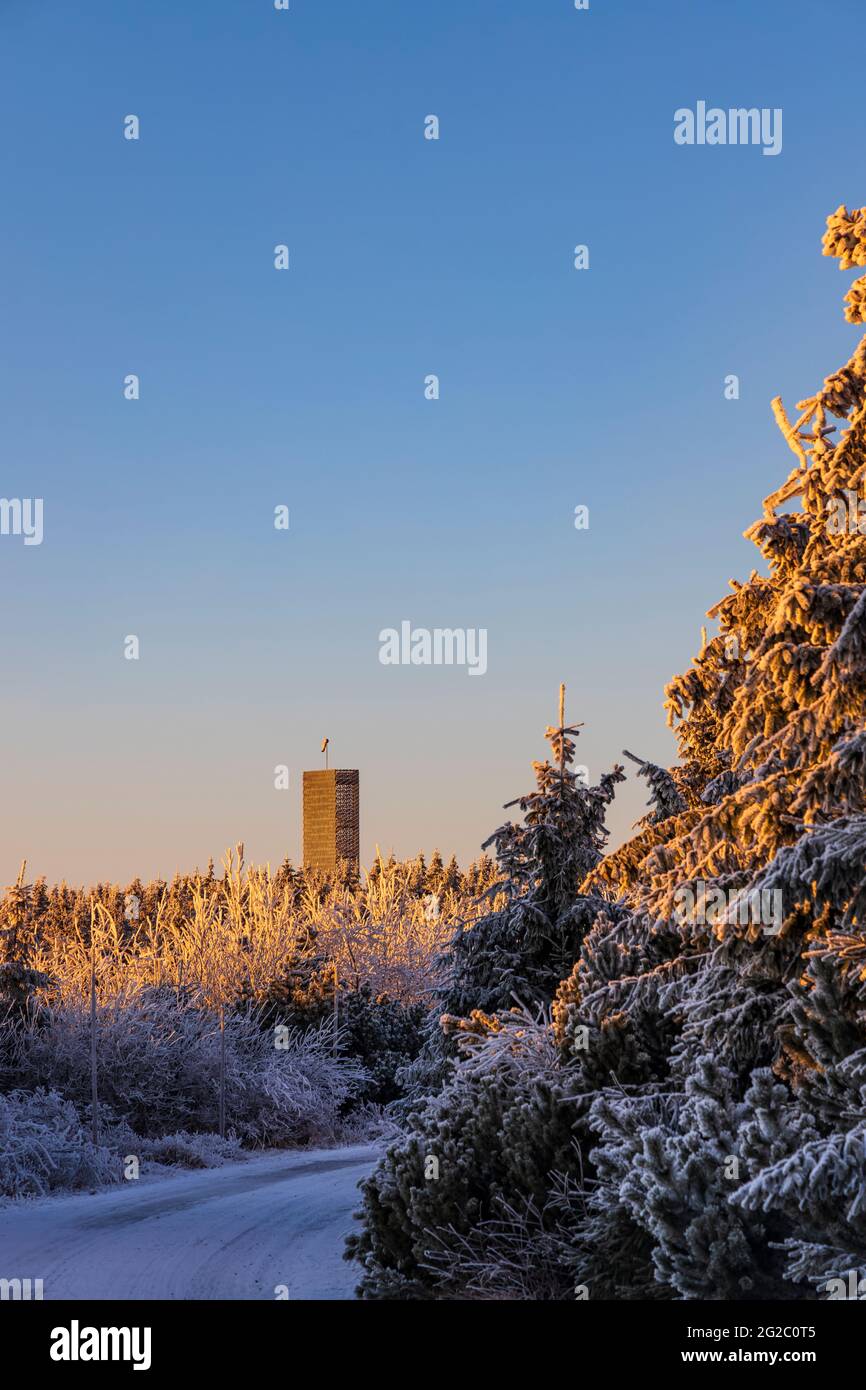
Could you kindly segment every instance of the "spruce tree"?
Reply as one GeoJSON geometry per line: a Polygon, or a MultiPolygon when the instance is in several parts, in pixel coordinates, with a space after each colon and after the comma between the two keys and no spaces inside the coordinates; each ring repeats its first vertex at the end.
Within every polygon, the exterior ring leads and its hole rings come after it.
{"type": "Polygon", "coordinates": [[[426,880],[425,884],[427,892],[440,892],[444,873],[444,866],[441,854],[438,848],[435,848],[426,872],[426,880]]]}
{"type": "Polygon", "coordinates": [[[444,870],[443,878],[442,891],[446,892],[450,891],[455,892],[459,890],[461,879],[459,867],[455,854],[452,853],[444,870]]]}
{"type": "MultiPolygon", "coordinates": [[[[542,764],[537,795],[520,801],[526,820],[493,836],[509,904],[455,940],[450,1000],[462,1052],[443,1088],[365,1186],[365,1229],[354,1245],[368,1298],[407,1288],[452,1292],[472,1277],[464,1258],[469,1236],[458,1204],[488,1183],[496,1190],[485,1208],[474,1209],[471,1268],[496,1259],[496,1204],[510,1212],[539,1201],[538,1161],[555,1161],[570,1192],[567,1240],[572,1280],[596,1297],[752,1299],[838,1297],[831,1289],[866,1277],[866,585],[866,337],[846,364],[789,416],[779,398],[772,410],[797,463],[747,533],[767,562],[709,612],[719,628],[665,694],[682,761],[668,771],[633,757],[650,788],[652,806],[627,844],[603,859],[593,833],[578,835],[579,801],[566,824],[557,809],[556,767],[542,764]],[[555,967],[565,975],[551,1009],[560,1071],[532,1059],[538,1033],[505,1009],[517,986],[533,1001],[543,1001],[555,967]],[[420,1158],[447,1148],[463,1132],[443,1187],[423,1182],[420,1158]],[[521,1154],[503,1155],[500,1136],[514,1108],[535,1117],[521,1132],[521,1154]],[[446,1250],[448,1283],[425,1255],[434,1246],[446,1250]],[[564,1152],[556,1126],[567,1115],[574,1143],[564,1152]]],[[[840,208],[829,219],[823,248],[846,268],[866,265],[866,212],[840,208]]],[[[846,295],[848,322],[866,323],[865,275],[846,295]]]]}
{"type": "MultiPolygon", "coordinates": [[[[362,1293],[370,1298],[415,1298],[450,1295],[460,1285],[450,1253],[488,1225],[506,1219],[509,1196],[541,1212],[547,1205],[555,1172],[568,1168],[574,1149],[574,1116],[567,1105],[570,1077],[566,1066],[560,1067],[552,1029],[542,1017],[562,976],[572,965],[584,934],[607,900],[580,894],[581,881],[600,858],[605,841],[604,815],[623,773],[619,765],[589,788],[573,768],[577,726],[565,726],[562,688],[559,725],[546,730],[555,761],[535,762],[536,790],[508,804],[519,806],[523,819],[502,825],[485,844],[495,844],[500,876],[489,892],[506,896],[506,906],[457,931],[444,962],[443,1017],[430,1020],[427,1045],[419,1059],[402,1076],[413,1085],[405,1135],[389,1149],[378,1170],[363,1185],[365,1230],[349,1240],[347,1255],[363,1265],[362,1293]],[[437,1267],[430,1266],[431,1232],[439,1250],[437,1267]]],[[[556,1269],[561,1290],[569,1286],[570,1270],[556,1269]]]]}
{"type": "MultiPolygon", "coordinates": [[[[672,681],[666,691],[670,723],[676,724],[683,765],[670,773],[678,797],[647,821],[638,835],[598,867],[591,881],[623,896],[635,913],[651,922],[671,924],[683,899],[692,898],[697,909],[680,925],[684,957],[711,949],[715,981],[692,1006],[686,1029],[699,1053],[724,1035],[728,1059],[741,1067],[756,1059],[780,1062],[792,1073],[803,1070],[803,1057],[786,1043],[787,985],[817,936],[848,928],[864,908],[858,868],[866,858],[866,503],[860,505],[866,471],[866,337],[845,367],[828,378],[819,393],[799,403],[793,425],[778,398],[773,411],[797,462],[784,484],[765,499],[764,516],[746,532],[767,561],[768,573],[753,572],[747,582],[730,581],[733,592],[709,611],[720,625],[686,674],[672,681]],[[716,1025],[722,1001],[729,1007],[724,1030],[716,1025]],[[763,1025],[769,1015],[776,1019],[772,1042],[763,1025]],[[777,511],[797,498],[801,509],[777,511]],[[725,906],[712,912],[700,908],[710,902],[725,906]]],[[[842,207],[829,218],[823,249],[847,264],[866,264],[866,218],[842,207]]],[[[863,321],[865,276],[847,294],[850,321],[863,321]]]]}
{"type": "MultiPolygon", "coordinates": [[[[792,1282],[811,1283],[814,1295],[845,1268],[866,1268],[866,1227],[858,1194],[866,1182],[863,1111],[866,1094],[866,1015],[862,982],[866,956],[866,509],[866,337],[846,365],[798,407],[793,423],[778,397],[772,411],[797,462],[787,478],[765,501],[763,517],[746,532],[767,562],[709,612],[719,625],[686,673],[667,686],[667,709],[677,729],[682,763],[665,779],[650,775],[656,806],[634,837],[595,869],[588,885],[618,894],[620,916],[596,924],[554,1008],[559,1039],[586,1079],[602,1091],[604,1074],[637,1088],[638,1098],[611,1091],[593,1107],[591,1121],[604,1142],[590,1157],[601,1177],[590,1198],[599,1215],[577,1239],[578,1275],[601,1282],[615,1250],[637,1252],[672,1297],[760,1297],[799,1296],[792,1282]],[[675,1159],[690,1124],[694,1080],[713,1058],[715,1105],[725,1112],[731,1169],[675,1159]],[[683,1199],[699,1170],[715,1236],[708,1247],[701,1226],[682,1230],[683,1217],[654,1210],[666,1183],[683,1199]],[[639,1162],[631,1197],[623,1208],[621,1173],[639,1162]],[[734,1131],[776,1139],[743,1148],[734,1131]],[[663,1084],[665,1103],[652,1096],[663,1084]]],[[[866,215],[841,208],[829,218],[823,251],[849,265],[866,265],[866,215]]],[[[866,322],[866,276],[847,295],[849,322],[866,322]]]]}
{"type": "Polygon", "coordinates": [[[47,983],[47,977],[32,966],[31,961],[35,944],[32,905],[33,887],[24,882],[26,863],[22,863],[16,883],[8,888],[0,910],[0,940],[2,944],[2,958],[0,962],[0,1015],[5,1014],[13,1019],[22,1017],[26,1014],[29,1002],[36,990],[47,983]]]}
{"type": "Polygon", "coordinates": [[[414,896],[419,897],[423,895],[427,870],[423,853],[420,853],[409,865],[406,883],[407,891],[414,896]]]}
{"type": "Polygon", "coordinates": [[[477,1009],[488,1014],[515,1004],[549,1005],[561,978],[570,971],[583,937],[606,902],[601,894],[582,895],[581,883],[600,860],[606,840],[605,813],[624,774],[618,764],[594,786],[587,786],[573,766],[579,726],[565,726],[562,686],[559,726],[549,726],[545,733],[554,758],[533,763],[537,789],[505,805],[519,807],[523,819],[504,823],[485,842],[483,848],[494,845],[500,875],[487,893],[506,895],[507,905],[472,924],[469,930],[459,929],[452,942],[443,1005],[448,1015],[467,1016],[477,1009]]]}

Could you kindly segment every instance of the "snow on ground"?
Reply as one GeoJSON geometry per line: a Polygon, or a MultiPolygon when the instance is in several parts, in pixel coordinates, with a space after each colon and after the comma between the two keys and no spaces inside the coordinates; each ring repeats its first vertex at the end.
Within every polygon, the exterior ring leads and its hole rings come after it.
{"type": "Polygon", "coordinates": [[[220,1168],[127,1183],[93,1195],[73,1195],[0,1207],[0,1277],[43,1279],[45,1299],[274,1299],[276,1286],[287,1285],[290,1300],[351,1299],[359,1272],[342,1259],[344,1237],[353,1228],[352,1213],[359,1204],[358,1182],[373,1168],[380,1150],[365,1146],[272,1153],[220,1168]]]}

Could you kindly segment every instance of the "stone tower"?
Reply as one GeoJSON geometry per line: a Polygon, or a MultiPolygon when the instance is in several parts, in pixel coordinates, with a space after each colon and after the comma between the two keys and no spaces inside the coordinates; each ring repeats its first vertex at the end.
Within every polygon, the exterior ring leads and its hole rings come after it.
{"type": "Polygon", "coordinates": [[[354,769],[327,769],[303,772],[303,864],[325,872],[332,872],[342,859],[357,867],[359,860],[359,772],[354,769]]]}

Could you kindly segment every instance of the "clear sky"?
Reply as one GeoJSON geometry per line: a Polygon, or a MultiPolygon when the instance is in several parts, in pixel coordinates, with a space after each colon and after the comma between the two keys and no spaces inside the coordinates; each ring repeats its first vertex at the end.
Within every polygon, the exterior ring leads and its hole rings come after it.
{"type": "MultiPolygon", "coordinates": [[[[3,497],[45,499],[43,544],[0,535],[3,634],[2,883],[26,855],[33,873],[82,882],[188,870],[241,838],[255,861],[299,857],[301,770],[321,765],[320,738],[331,736],[332,764],[361,769],[362,853],[454,851],[467,860],[504,817],[500,804],[527,789],[564,679],[570,718],[586,721],[578,749],[594,780],[626,748],[663,763],[676,755],[661,709],[663,686],[698,650],[703,612],[760,559],[740,535],[792,464],[768,410],[777,391],[792,406],[846,359],[858,335],[842,318],[846,277],[818,249],[827,213],[866,203],[863,0],[592,0],[587,12],[567,0],[296,0],[282,13],[268,0],[91,0],[83,5],[0,0],[3,497]],[[378,632],[408,619],[415,626],[487,629],[488,670],[381,665],[378,632]],[[754,146],[675,145],[674,111],[707,106],[783,109],[783,151],[773,158],[754,146]],[[140,375],[140,400],[124,400],[124,377],[140,375]],[[274,269],[275,245],[289,245],[290,270],[274,269]],[[274,790],[277,764],[290,767],[290,791],[274,790]],[[573,269],[575,245],[589,246],[589,270],[573,269]],[[740,399],[724,399],[727,374],[740,376],[740,399]],[[277,505],[291,508],[288,532],[273,527],[277,505]],[[140,140],[123,138],[128,114],[140,117],[140,140]],[[440,118],[439,141],[423,138],[427,115],[440,118]],[[427,375],[440,377],[440,399],[424,399],[427,375]],[[140,660],[123,657],[128,634],[140,638],[140,660]],[[589,530],[573,527],[579,504],[589,506],[589,530]]],[[[609,822],[616,840],[642,811],[645,789],[630,776],[609,822]]]]}

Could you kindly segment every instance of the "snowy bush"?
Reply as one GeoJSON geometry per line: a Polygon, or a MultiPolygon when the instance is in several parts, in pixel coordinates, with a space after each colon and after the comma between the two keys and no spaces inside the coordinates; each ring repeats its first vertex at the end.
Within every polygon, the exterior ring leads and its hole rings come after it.
{"type": "Polygon", "coordinates": [[[273,1033],[262,1033],[253,1020],[233,1020],[233,1063],[228,1108],[232,1126],[244,1142],[268,1146],[332,1142],[340,1137],[342,1108],[366,1083],[367,1073],[361,1064],[341,1053],[329,1026],[285,1034],[280,1049],[275,1049],[273,1033]]]}
{"type": "Polygon", "coordinates": [[[552,1173],[549,1196],[541,1209],[534,1198],[522,1196],[512,1205],[504,1197],[496,1201],[497,1216],[480,1222],[466,1234],[458,1231],[452,1226],[443,1231],[429,1230],[424,1268],[440,1280],[440,1288],[459,1290],[459,1297],[487,1301],[559,1301],[581,1296],[574,1279],[573,1231],[575,1219],[574,1204],[583,1205],[583,1196],[566,1175],[552,1173]]]}
{"type": "MultiPolygon", "coordinates": [[[[97,1072],[100,1100],[142,1137],[157,1137],[182,1131],[214,1131],[218,1130],[221,1051],[219,1021],[214,1012],[171,990],[153,988],[100,1003],[97,1013],[97,1072]]],[[[362,1083],[366,1074],[360,1065],[335,1053],[330,1029],[286,1030],[278,1049],[273,1030],[263,1030],[254,1013],[240,1012],[225,1015],[226,1112],[228,1129],[249,1145],[284,1145],[325,1141],[338,1134],[341,1109],[362,1083]]],[[[52,1087],[84,1108],[90,1101],[90,1017],[86,998],[68,998],[39,1010],[18,1033],[15,1060],[18,1083],[28,1088],[52,1087]]]]}
{"type": "Polygon", "coordinates": [[[499,1241],[511,1194],[522,1193],[539,1213],[549,1208],[554,1174],[573,1163],[572,1123],[564,1104],[567,1075],[559,1067],[551,1027],[518,1010],[497,1025],[478,1016],[464,1038],[464,1054],[442,1091],[414,1116],[410,1130],[389,1147],[376,1172],[362,1184],[364,1231],[349,1238],[347,1257],[359,1260],[364,1270],[360,1288],[365,1297],[396,1299],[444,1297],[461,1291],[467,1265],[478,1258],[486,1222],[492,1242],[499,1241]]]}
{"type": "Polygon", "coordinates": [[[106,1147],[94,1145],[73,1104],[54,1091],[40,1089],[31,1094],[15,1091],[0,1098],[0,1197],[17,1197],[94,1187],[121,1180],[120,1159],[106,1147]]]}
{"type": "MultiPolygon", "coordinates": [[[[143,1157],[159,1164],[192,1169],[207,1169],[219,1167],[231,1162],[236,1162],[244,1157],[239,1139],[223,1139],[213,1134],[194,1134],[179,1132],[174,1134],[138,1141],[137,1151],[143,1157]]],[[[136,1146],[134,1139],[123,1147],[130,1152],[136,1146]]]]}
{"type": "Polygon", "coordinates": [[[359,989],[346,993],[340,1002],[343,1031],[342,1049],[345,1055],[354,1058],[365,1067],[369,1077],[360,1094],[362,1101],[383,1106],[397,1099],[402,1091],[400,1077],[403,1069],[416,1058],[421,1048],[428,1011],[421,1003],[405,1004],[386,995],[374,996],[369,985],[362,985],[359,989]]]}

